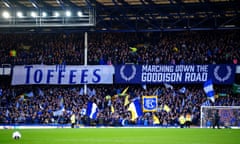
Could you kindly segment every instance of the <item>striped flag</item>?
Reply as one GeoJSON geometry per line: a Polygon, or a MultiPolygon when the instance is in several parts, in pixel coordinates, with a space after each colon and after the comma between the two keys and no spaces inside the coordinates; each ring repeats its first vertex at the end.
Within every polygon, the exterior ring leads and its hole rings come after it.
{"type": "Polygon", "coordinates": [[[92,102],[88,102],[87,109],[87,116],[88,116],[92,119],[96,119],[97,118],[98,108],[96,104],[92,102]]]}
{"type": "Polygon", "coordinates": [[[213,87],[213,83],[212,80],[209,80],[205,82],[203,88],[204,86],[204,91],[209,99],[213,102],[215,102],[214,91],[213,87]]]}
{"type": "Polygon", "coordinates": [[[133,101],[129,106],[128,111],[130,111],[132,115],[131,121],[132,120],[133,121],[140,116],[144,115],[143,114],[139,100],[138,101],[137,99],[133,101]]]}

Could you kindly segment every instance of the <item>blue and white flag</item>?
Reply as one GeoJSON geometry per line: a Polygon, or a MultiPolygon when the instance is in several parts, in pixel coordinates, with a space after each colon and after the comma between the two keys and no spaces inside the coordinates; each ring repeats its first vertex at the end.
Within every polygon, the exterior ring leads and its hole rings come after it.
{"type": "Polygon", "coordinates": [[[24,93],[24,96],[31,97],[35,96],[34,95],[33,91],[26,93],[24,93]]]}
{"type": "Polygon", "coordinates": [[[84,95],[84,89],[82,88],[80,88],[79,95],[82,95],[80,96],[84,95]]]}
{"type": "Polygon", "coordinates": [[[64,100],[62,96],[60,96],[60,101],[59,106],[60,104],[60,109],[64,109],[64,100]]]}
{"type": "Polygon", "coordinates": [[[38,89],[38,95],[42,97],[44,96],[44,94],[43,89],[42,91],[39,87],[38,89]]]}
{"type": "Polygon", "coordinates": [[[64,100],[62,96],[60,96],[58,97],[59,101],[59,110],[53,111],[53,115],[56,116],[64,115],[63,114],[64,110],[65,112],[64,104],[64,100]]]}
{"type": "Polygon", "coordinates": [[[172,91],[173,87],[173,86],[167,83],[164,83],[165,88],[168,89],[170,88],[172,91]]]}
{"type": "Polygon", "coordinates": [[[142,84],[142,88],[145,90],[147,90],[147,85],[146,84],[142,84]]]}
{"type": "Polygon", "coordinates": [[[88,102],[87,109],[87,116],[88,116],[92,119],[96,119],[97,118],[98,108],[96,104],[92,102],[88,102]]]}
{"type": "Polygon", "coordinates": [[[213,102],[215,102],[214,93],[213,84],[212,80],[209,80],[205,82],[204,85],[204,91],[209,99],[213,102]]]}
{"type": "Polygon", "coordinates": [[[53,112],[53,116],[60,116],[64,114],[62,113],[66,110],[64,108],[54,111],[53,112]]]}
{"type": "Polygon", "coordinates": [[[179,89],[179,92],[183,94],[185,94],[186,90],[186,87],[181,87],[183,88],[179,89]]]}
{"type": "Polygon", "coordinates": [[[140,116],[144,115],[143,114],[141,107],[141,105],[138,99],[137,99],[132,102],[131,103],[129,106],[128,111],[130,111],[132,115],[131,121],[132,120],[133,121],[140,116]]]}

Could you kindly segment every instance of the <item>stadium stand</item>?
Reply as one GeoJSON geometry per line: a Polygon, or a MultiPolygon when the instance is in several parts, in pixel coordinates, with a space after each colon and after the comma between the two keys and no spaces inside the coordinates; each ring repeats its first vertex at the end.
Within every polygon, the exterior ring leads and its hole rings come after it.
{"type": "MultiPolygon", "coordinates": [[[[88,64],[92,65],[123,64],[127,63],[142,64],[239,64],[240,53],[238,49],[239,45],[239,31],[210,31],[201,31],[199,32],[191,31],[189,32],[173,32],[161,33],[157,32],[149,33],[97,33],[99,34],[91,33],[90,32],[89,41],[88,64]],[[137,52],[132,52],[130,47],[137,47],[137,52]]],[[[5,34],[0,35],[1,39],[1,59],[0,63],[3,64],[11,62],[10,64],[18,65],[27,64],[57,64],[64,62],[70,65],[83,64],[83,55],[84,51],[83,38],[83,33],[73,33],[71,34],[5,34]],[[9,54],[12,49],[16,50],[16,57],[9,54]]]]}
{"type": "MultiPolygon", "coordinates": [[[[159,125],[165,127],[172,126],[179,127],[179,115],[184,114],[191,113],[191,124],[195,126],[200,126],[200,108],[202,105],[223,106],[240,106],[239,94],[233,93],[232,89],[232,85],[215,85],[215,102],[208,101],[203,89],[203,86],[199,84],[173,84],[171,88],[167,88],[162,84],[147,84],[147,90],[138,84],[125,85],[115,84],[101,85],[103,84],[92,85],[88,85],[87,95],[83,93],[83,85],[31,85],[11,86],[11,76],[0,76],[0,125],[40,124],[45,125],[70,124],[71,113],[76,112],[76,116],[77,126],[81,125],[90,126],[154,126],[153,114],[148,112],[141,116],[134,122],[131,121],[131,115],[125,102],[125,96],[120,95],[121,91],[128,87],[129,100],[141,99],[141,95],[158,95],[158,103],[159,107],[155,113],[160,122],[159,125]],[[97,104],[99,111],[96,119],[90,119],[87,115],[87,107],[89,100],[97,104]],[[187,92],[178,91],[184,86],[187,92]]],[[[124,22],[110,21],[118,26],[111,28],[106,21],[100,20],[100,26],[93,30],[91,27],[88,33],[88,50],[87,65],[112,65],[114,66],[124,64],[149,65],[186,65],[191,64],[195,65],[212,64],[231,64],[236,66],[240,64],[240,33],[239,29],[223,29],[218,25],[210,29],[198,28],[194,30],[182,28],[179,28],[187,25],[182,23],[175,27],[176,21],[168,22],[172,23],[172,27],[175,31],[168,30],[167,27],[152,30],[151,26],[149,31],[142,27],[146,26],[146,19],[151,22],[158,19],[150,19],[144,16],[143,25],[139,26],[139,29],[131,28],[126,32],[126,27],[121,31],[124,22]],[[111,30],[104,32],[105,23],[111,30]],[[117,32],[113,31],[117,27],[117,32]]],[[[7,64],[12,66],[41,64],[42,65],[56,65],[60,64],[69,65],[84,65],[84,32],[80,32],[75,27],[75,32],[58,30],[55,34],[54,29],[47,33],[36,32],[6,33],[0,33],[0,65],[7,64]]],[[[103,18],[105,14],[104,11],[108,4],[98,1],[94,4],[98,9],[101,5],[104,10],[100,10],[99,18],[103,18]]],[[[153,13],[158,9],[153,6],[159,4],[148,2],[153,8],[153,13]]],[[[130,27],[132,18],[126,16],[128,21],[127,25],[130,27]]],[[[113,2],[110,2],[110,9],[115,6],[113,2]]],[[[206,20],[200,19],[199,26],[206,20]]],[[[239,82],[239,76],[236,76],[235,82],[239,82]]],[[[168,5],[172,6],[169,1],[163,1],[168,5]]],[[[236,120],[240,126],[240,118],[236,120]]],[[[209,28],[211,24],[205,23],[209,28]]],[[[226,3],[224,1],[219,8],[226,3]]],[[[168,17],[174,17],[170,13],[168,17]]],[[[149,25],[157,25],[159,22],[149,25]]],[[[133,8],[138,7],[133,4],[133,8]]],[[[130,13],[134,12],[129,10],[130,13]]]]}

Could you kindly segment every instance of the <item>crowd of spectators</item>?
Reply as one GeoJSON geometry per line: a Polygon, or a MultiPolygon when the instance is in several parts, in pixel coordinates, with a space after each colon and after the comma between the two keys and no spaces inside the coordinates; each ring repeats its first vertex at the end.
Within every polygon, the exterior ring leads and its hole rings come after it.
{"type": "MultiPolygon", "coordinates": [[[[88,64],[92,65],[113,64],[115,65],[127,63],[144,64],[240,64],[240,53],[239,46],[240,33],[237,29],[236,31],[202,31],[172,32],[132,33],[89,33],[88,40],[88,64]],[[133,52],[131,51],[130,47],[136,47],[137,51],[133,52]]],[[[75,65],[84,64],[84,37],[83,33],[51,34],[43,34],[33,33],[31,34],[0,34],[0,64],[12,64],[16,65],[29,64],[58,64],[64,62],[69,65],[75,65]],[[16,50],[16,56],[10,56],[9,53],[12,50],[16,50]]]]}
{"type": "MultiPolygon", "coordinates": [[[[240,31],[189,31],[185,32],[163,32],[143,33],[89,33],[88,42],[88,65],[113,65],[129,63],[140,64],[240,64],[240,45],[239,41],[240,37],[240,31]],[[137,51],[132,51],[129,47],[135,47],[137,51]]],[[[58,123],[63,124],[70,123],[70,117],[72,113],[76,113],[77,123],[81,125],[122,125],[123,119],[126,125],[133,123],[130,121],[131,115],[127,110],[128,106],[124,106],[124,97],[120,96],[113,96],[128,86],[110,85],[99,85],[91,86],[87,95],[83,94],[81,86],[11,86],[2,82],[0,89],[0,124],[54,124],[58,123]],[[87,101],[94,101],[97,105],[99,109],[97,120],[92,121],[86,115],[87,101]],[[116,110],[111,112],[111,106],[116,110]],[[31,96],[25,96],[30,92],[31,96]],[[109,95],[110,99],[105,98],[109,95]],[[61,107],[64,106],[64,111],[61,107]]],[[[22,65],[25,64],[46,64],[48,65],[64,63],[68,65],[80,65],[84,64],[84,37],[83,33],[52,34],[45,34],[0,34],[0,64],[22,65]],[[9,54],[11,50],[16,50],[16,57],[9,54]]],[[[160,119],[160,125],[166,126],[171,125],[171,126],[178,125],[178,119],[181,114],[191,113],[193,125],[200,126],[200,107],[208,101],[201,85],[186,85],[187,91],[185,94],[177,92],[181,88],[178,84],[172,89],[168,89],[161,85],[148,85],[147,91],[138,85],[131,85],[128,92],[130,95],[130,100],[139,99],[144,95],[152,95],[157,88],[159,88],[158,99],[159,108],[155,114],[160,119]],[[170,113],[162,109],[165,104],[170,108],[170,113]]],[[[233,95],[231,90],[231,86],[218,86],[215,92],[227,94],[229,96],[217,98],[215,103],[208,102],[209,105],[229,106],[240,106],[240,99],[233,95]]],[[[146,113],[137,119],[134,125],[153,125],[152,113],[146,113]]]]}
{"type": "Polygon", "coordinates": [[[74,64],[76,65],[83,64],[83,47],[82,43],[83,39],[83,34],[67,34],[69,35],[63,34],[37,34],[0,34],[0,64],[24,65],[25,64],[48,64],[46,65],[58,64],[64,62],[68,64],[74,64]],[[17,51],[16,52],[16,56],[13,56],[9,53],[13,50],[17,51]]]}
{"type": "MultiPolygon", "coordinates": [[[[89,87],[86,95],[84,95],[82,87],[78,86],[37,86],[27,87],[21,86],[6,88],[2,88],[2,94],[0,97],[0,123],[3,124],[70,124],[70,117],[72,113],[76,114],[77,125],[88,125],[113,126],[132,125],[149,126],[153,125],[152,113],[146,113],[140,117],[133,123],[131,120],[131,114],[128,110],[128,105],[124,106],[125,96],[115,96],[125,88],[125,87],[117,85],[98,85],[89,87]],[[96,120],[92,120],[86,115],[87,103],[91,101],[97,104],[99,110],[98,115],[96,120]],[[112,105],[114,108],[114,113],[111,109],[112,105]],[[25,95],[24,99],[21,95],[25,95]],[[124,124],[122,123],[124,119],[124,124]]],[[[223,106],[240,106],[240,99],[233,95],[230,87],[220,86],[216,89],[216,93],[223,93],[228,95],[226,96],[217,98],[215,103],[213,103],[207,99],[201,86],[185,86],[187,91],[184,93],[179,92],[180,86],[176,85],[171,89],[167,88],[162,85],[154,86],[149,86],[145,91],[141,86],[131,85],[126,93],[130,95],[129,100],[139,99],[140,101],[143,95],[152,95],[158,89],[157,96],[158,94],[158,108],[156,113],[153,113],[159,118],[161,126],[178,126],[179,122],[178,119],[180,115],[190,113],[192,118],[192,125],[199,126],[200,124],[200,107],[208,102],[208,105],[223,106]],[[170,109],[170,112],[163,109],[163,105],[167,105],[170,109]]]]}

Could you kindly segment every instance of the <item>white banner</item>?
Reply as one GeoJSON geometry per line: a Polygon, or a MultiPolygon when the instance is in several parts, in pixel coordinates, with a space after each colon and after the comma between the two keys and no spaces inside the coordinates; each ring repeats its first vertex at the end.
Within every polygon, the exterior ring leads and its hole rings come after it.
{"type": "Polygon", "coordinates": [[[48,66],[50,65],[27,65],[23,66],[15,66],[13,69],[12,81],[12,85],[18,85],[39,84],[51,84],[64,85],[85,84],[112,84],[113,82],[114,67],[112,66],[107,65],[95,66],[97,65],[91,66],[84,66],[54,65],[48,66]]]}

